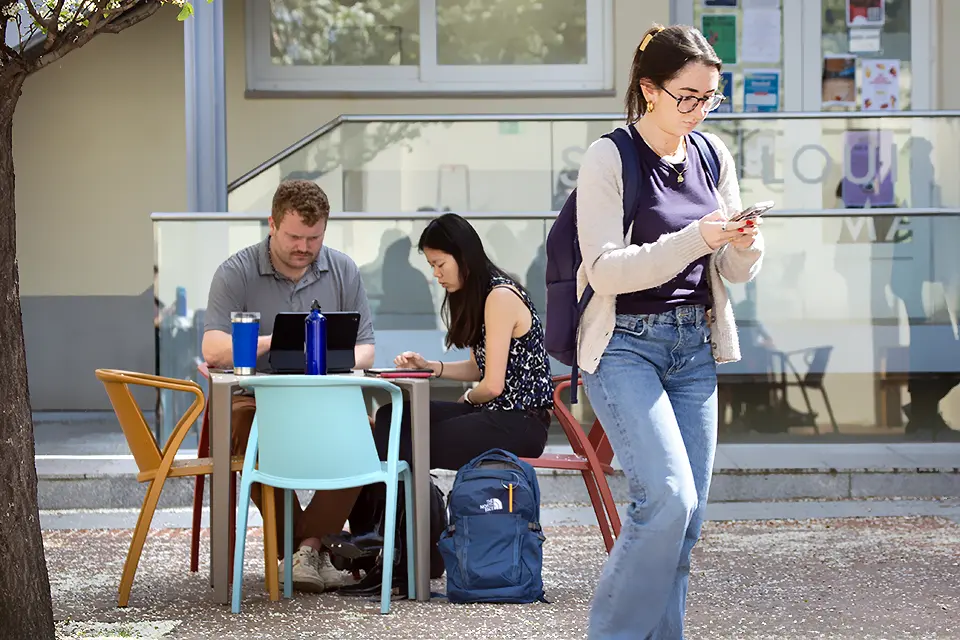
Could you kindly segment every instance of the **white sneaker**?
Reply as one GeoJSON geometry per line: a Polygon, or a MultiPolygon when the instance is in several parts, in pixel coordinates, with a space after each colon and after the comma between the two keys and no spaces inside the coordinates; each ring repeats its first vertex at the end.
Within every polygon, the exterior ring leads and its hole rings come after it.
{"type": "Polygon", "coordinates": [[[352,574],[338,570],[332,565],[328,552],[323,552],[319,554],[319,568],[318,572],[325,584],[327,590],[337,589],[353,582],[352,574]]]}
{"type": "MultiPolygon", "coordinates": [[[[295,590],[320,593],[330,590],[334,590],[352,582],[351,576],[347,573],[337,570],[332,564],[326,552],[319,552],[308,546],[302,546],[292,556],[292,568],[293,586],[295,590]]],[[[283,560],[279,564],[279,584],[283,586],[284,580],[283,560]]]]}
{"type": "MultiPolygon", "coordinates": [[[[311,547],[302,545],[292,556],[292,576],[293,588],[299,591],[322,593],[327,589],[327,585],[321,573],[321,566],[320,553],[311,547]]],[[[284,581],[283,560],[279,564],[279,582],[282,587],[284,581]]]]}

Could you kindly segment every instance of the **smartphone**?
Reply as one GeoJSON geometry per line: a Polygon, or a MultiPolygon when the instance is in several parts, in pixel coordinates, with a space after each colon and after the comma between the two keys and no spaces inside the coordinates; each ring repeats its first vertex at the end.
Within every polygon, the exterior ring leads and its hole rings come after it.
{"type": "Polygon", "coordinates": [[[739,222],[759,217],[774,207],[775,203],[772,201],[763,201],[755,204],[735,215],[728,222],[739,222]]]}

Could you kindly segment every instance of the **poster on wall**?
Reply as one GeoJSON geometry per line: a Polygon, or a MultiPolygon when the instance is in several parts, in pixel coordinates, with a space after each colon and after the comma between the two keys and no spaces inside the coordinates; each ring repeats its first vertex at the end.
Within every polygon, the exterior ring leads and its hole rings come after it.
{"type": "Polygon", "coordinates": [[[848,36],[848,49],[850,53],[876,53],[880,51],[881,47],[881,29],[877,28],[850,28],[848,36]]]}
{"type": "Polygon", "coordinates": [[[780,8],[749,8],[745,6],[743,12],[743,22],[741,42],[741,57],[743,62],[779,64],[781,59],[781,45],[782,17],[780,8]]]}
{"type": "Polygon", "coordinates": [[[719,93],[725,96],[725,99],[715,111],[717,113],[731,113],[733,110],[733,73],[729,71],[721,72],[718,90],[719,93]]]}
{"type": "Polygon", "coordinates": [[[744,112],[775,112],[780,110],[779,100],[780,78],[780,71],[773,69],[762,69],[758,70],[744,70],[744,112]]]}
{"type": "Polygon", "coordinates": [[[846,0],[846,21],[848,26],[857,27],[863,27],[872,26],[876,27],[883,26],[885,22],[885,9],[884,0],[846,0]]]}
{"type": "Polygon", "coordinates": [[[701,19],[701,31],[713,48],[724,64],[734,65],[738,64],[737,51],[737,14],[702,14],[701,19]]]}
{"type": "Polygon", "coordinates": [[[876,110],[900,110],[900,61],[892,59],[870,59],[861,61],[862,77],[862,98],[863,110],[869,111],[876,110]]]}
{"type": "Polygon", "coordinates": [[[824,56],[822,79],[822,107],[836,106],[845,107],[855,107],[857,94],[856,79],[856,56],[841,54],[824,56]]]}
{"type": "Polygon", "coordinates": [[[841,185],[841,198],[846,208],[880,207],[894,205],[893,145],[892,132],[875,130],[865,131],[845,131],[844,138],[844,146],[843,179],[841,185]]]}

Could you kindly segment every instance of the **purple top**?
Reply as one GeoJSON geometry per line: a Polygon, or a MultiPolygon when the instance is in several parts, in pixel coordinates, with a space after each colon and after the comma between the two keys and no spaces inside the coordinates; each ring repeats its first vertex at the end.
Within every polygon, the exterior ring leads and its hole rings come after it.
{"type": "MultiPolygon", "coordinates": [[[[633,244],[640,245],[656,242],[662,235],[679,231],[688,225],[719,208],[717,197],[698,153],[697,147],[686,137],[687,159],[683,162],[672,166],[651,149],[633,127],[629,128],[637,148],[640,166],[638,208],[631,239],[633,244]],[[678,170],[683,176],[683,182],[678,182],[678,170]]],[[[689,264],[675,277],[658,287],[617,296],[616,310],[617,314],[659,314],[681,305],[700,305],[710,308],[709,283],[707,277],[709,254],[689,264]]]]}

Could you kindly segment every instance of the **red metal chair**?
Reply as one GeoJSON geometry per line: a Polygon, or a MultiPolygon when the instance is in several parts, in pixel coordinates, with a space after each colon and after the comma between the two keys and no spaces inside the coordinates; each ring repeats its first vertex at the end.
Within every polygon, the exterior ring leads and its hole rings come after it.
{"type": "Polygon", "coordinates": [[[563,392],[571,386],[570,376],[558,376],[553,379],[557,385],[554,390],[554,412],[573,450],[573,454],[553,454],[545,453],[538,458],[524,458],[532,467],[581,471],[608,553],[612,550],[616,537],[620,534],[621,523],[606,476],[613,473],[611,464],[614,454],[601,424],[596,420],[587,437],[578,421],[572,414],[562,398],[563,392]]]}
{"type": "MultiPolygon", "coordinates": [[[[197,572],[199,568],[199,550],[205,476],[197,476],[195,483],[191,544],[190,567],[190,572],[197,572]]],[[[205,458],[210,456],[209,435],[210,401],[208,392],[198,442],[197,458],[205,458]]],[[[229,526],[230,538],[230,549],[234,547],[236,531],[235,523],[236,509],[231,509],[229,526]]],[[[230,496],[231,503],[236,504],[236,479],[237,473],[231,471],[230,496]]],[[[204,362],[197,364],[198,371],[205,379],[210,380],[208,365],[204,362]]],[[[231,561],[229,569],[231,581],[232,579],[233,565],[231,561]]]]}

